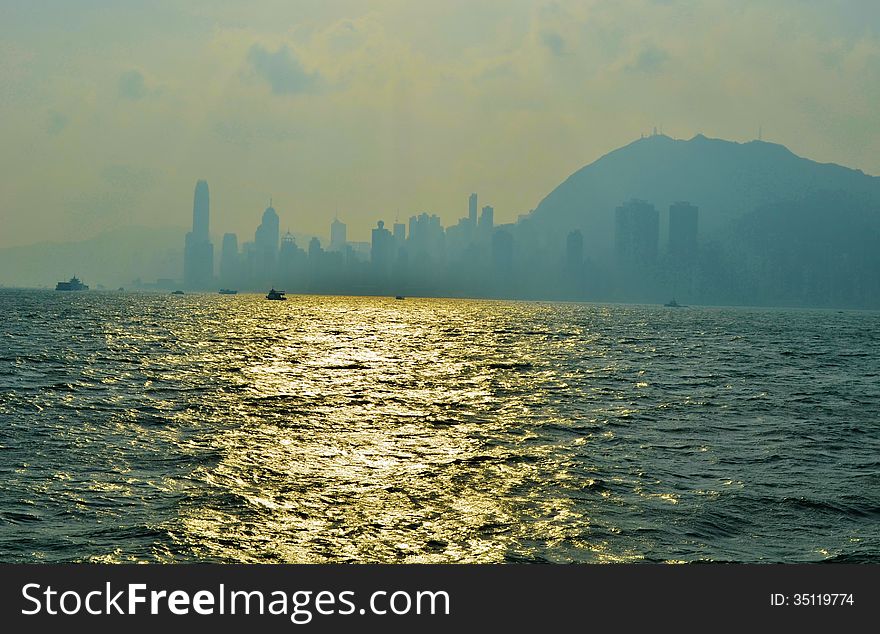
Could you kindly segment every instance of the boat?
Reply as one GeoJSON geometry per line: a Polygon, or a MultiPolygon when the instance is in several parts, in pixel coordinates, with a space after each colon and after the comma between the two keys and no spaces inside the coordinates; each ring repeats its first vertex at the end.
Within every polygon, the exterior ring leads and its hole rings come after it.
{"type": "Polygon", "coordinates": [[[171,294],[176,295],[183,295],[185,294],[184,291],[180,290],[176,290],[171,293],[171,294]]]}
{"type": "Polygon", "coordinates": [[[221,288],[219,291],[219,294],[226,295],[233,295],[237,294],[237,290],[221,288]]]}
{"type": "Polygon", "coordinates": [[[279,291],[272,288],[267,295],[266,298],[270,300],[278,300],[283,301],[287,299],[284,291],[279,291]]]}
{"type": "Polygon", "coordinates": [[[55,289],[57,291],[88,291],[90,286],[83,284],[75,275],[67,282],[58,282],[55,289]]]}
{"type": "Polygon", "coordinates": [[[663,306],[675,308],[686,307],[685,305],[682,305],[677,302],[675,298],[672,298],[670,302],[667,303],[663,306]]]}

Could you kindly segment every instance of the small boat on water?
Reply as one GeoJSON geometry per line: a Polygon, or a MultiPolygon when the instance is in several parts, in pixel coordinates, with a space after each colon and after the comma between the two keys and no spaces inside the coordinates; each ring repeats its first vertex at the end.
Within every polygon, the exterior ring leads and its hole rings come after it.
{"type": "Polygon", "coordinates": [[[675,308],[686,307],[685,305],[682,305],[677,302],[675,298],[672,298],[670,302],[667,303],[663,306],[675,308]]]}
{"type": "Polygon", "coordinates": [[[90,286],[83,284],[75,275],[67,282],[58,282],[55,289],[57,291],[88,291],[90,286]]]}
{"type": "Polygon", "coordinates": [[[176,290],[171,293],[171,294],[176,295],[183,295],[185,294],[184,291],[180,290],[176,290]]]}
{"type": "Polygon", "coordinates": [[[279,291],[272,288],[269,292],[266,297],[269,300],[276,300],[283,301],[287,299],[285,296],[285,291],[279,291]]]}
{"type": "Polygon", "coordinates": [[[237,290],[221,288],[219,291],[219,294],[224,295],[235,295],[237,294],[237,290]]]}

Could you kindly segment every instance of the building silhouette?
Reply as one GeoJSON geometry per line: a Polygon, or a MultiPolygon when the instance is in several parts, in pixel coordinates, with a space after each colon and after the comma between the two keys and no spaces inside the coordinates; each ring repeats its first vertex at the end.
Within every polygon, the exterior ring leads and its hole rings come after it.
{"type": "Polygon", "coordinates": [[[403,223],[395,222],[393,226],[393,236],[395,245],[398,249],[403,246],[406,238],[406,225],[403,223]]]}
{"type": "Polygon", "coordinates": [[[345,250],[347,239],[347,226],[337,218],[334,218],[334,220],[331,224],[330,233],[330,239],[329,250],[343,252],[345,250]]]}
{"type": "Polygon", "coordinates": [[[423,213],[409,218],[409,236],[407,242],[407,248],[412,262],[416,263],[421,267],[432,267],[441,263],[445,257],[445,233],[439,217],[435,214],[423,213]]]}
{"type": "Polygon", "coordinates": [[[699,211],[697,207],[687,202],[676,202],[669,207],[669,215],[668,252],[675,262],[685,262],[695,259],[697,252],[698,216],[699,211]]]}
{"type": "Polygon", "coordinates": [[[184,282],[187,287],[194,289],[203,289],[209,287],[213,282],[213,246],[210,241],[209,230],[209,194],[208,185],[205,180],[199,180],[195,186],[194,195],[192,231],[186,233],[184,255],[184,282]]]}
{"type": "Polygon", "coordinates": [[[225,233],[223,237],[221,252],[220,267],[220,276],[222,284],[227,287],[237,287],[240,283],[240,259],[236,234],[232,233],[225,233]]]}
{"type": "Polygon", "coordinates": [[[472,226],[476,228],[477,222],[477,217],[478,201],[477,193],[471,193],[468,200],[468,218],[472,226]]]}
{"type": "Polygon", "coordinates": [[[280,218],[270,201],[250,242],[239,243],[236,233],[224,233],[219,261],[219,279],[213,279],[213,248],[208,237],[210,215],[207,183],[199,180],[194,195],[193,230],[186,235],[185,275],[189,288],[206,289],[220,282],[221,287],[249,290],[284,287],[288,292],[351,293],[401,292],[410,295],[517,296],[587,298],[603,292],[615,299],[631,300],[651,293],[688,294],[697,292],[704,272],[703,254],[697,253],[698,207],[681,201],[669,206],[668,253],[658,258],[659,213],[651,202],[634,199],[617,206],[614,216],[614,260],[600,256],[586,257],[583,226],[548,236],[531,231],[528,216],[513,224],[494,225],[494,207],[485,204],[477,218],[477,194],[469,194],[467,216],[444,228],[438,215],[424,212],[389,226],[379,219],[368,242],[349,241],[346,224],[333,217],[325,250],[319,237],[299,235],[303,250],[290,230],[280,236],[280,218]]]}
{"type": "Polygon", "coordinates": [[[371,261],[373,268],[374,274],[381,278],[385,278],[390,274],[391,266],[393,261],[394,243],[392,233],[384,228],[384,222],[379,220],[376,228],[372,229],[371,236],[371,261]]]}
{"type": "Polygon", "coordinates": [[[659,234],[659,213],[653,205],[645,201],[634,199],[616,208],[615,216],[615,253],[619,265],[632,268],[652,265],[657,261],[659,234]]]}
{"type": "Polygon", "coordinates": [[[279,216],[270,203],[263,213],[261,223],[255,231],[256,273],[262,280],[269,281],[273,278],[276,269],[280,235],[279,226],[279,216]]]}
{"type": "Polygon", "coordinates": [[[209,227],[210,205],[208,183],[204,180],[198,180],[194,192],[193,215],[193,223],[192,232],[196,240],[209,240],[209,227]]]}
{"type": "Polygon", "coordinates": [[[494,224],[494,208],[488,205],[483,207],[479,220],[479,225],[480,233],[487,237],[491,235],[494,224]]]}
{"type": "Polygon", "coordinates": [[[305,252],[297,246],[293,235],[288,231],[281,239],[281,244],[278,259],[278,283],[286,285],[293,281],[299,281],[304,277],[305,273],[307,256],[305,252]]]}

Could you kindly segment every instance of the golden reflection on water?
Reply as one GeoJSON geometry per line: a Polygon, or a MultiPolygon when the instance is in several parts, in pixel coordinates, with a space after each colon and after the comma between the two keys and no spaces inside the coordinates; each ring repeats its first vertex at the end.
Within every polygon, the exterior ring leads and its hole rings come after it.
{"type": "Polygon", "coordinates": [[[0,336],[11,348],[0,354],[0,500],[0,541],[13,561],[510,562],[757,560],[809,561],[853,556],[873,560],[877,535],[873,499],[862,494],[876,460],[871,436],[876,415],[877,315],[712,309],[672,311],[654,307],[416,299],[292,297],[286,302],[269,302],[259,295],[161,295],[106,293],[69,296],[37,291],[0,293],[0,336]]]}
{"type": "MultiPolygon", "coordinates": [[[[215,346],[197,346],[199,365],[210,373],[198,379],[208,385],[224,385],[206,411],[191,412],[191,426],[211,429],[199,442],[208,442],[219,457],[218,463],[200,467],[191,476],[210,493],[182,505],[178,525],[168,529],[204,560],[320,562],[332,561],[489,562],[532,558],[534,548],[546,554],[556,549],[566,561],[566,550],[590,551],[594,560],[626,560],[626,554],[605,555],[605,543],[585,538],[591,520],[568,497],[545,492],[563,485],[580,487],[559,455],[563,445],[582,445],[584,437],[545,439],[535,425],[569,424],[539,404],[540,391],[566,389],[558,371],[543,361],[549,350],[526,347],[517,333],[516,315],[494,314],[495,324],[486,324],[485,303],[406,300],[295,297],[283,304],[240,297],[211,337],[215,346]]],[[[551,354],[558,354],[565,342],[551,340],[551,354]]]]}

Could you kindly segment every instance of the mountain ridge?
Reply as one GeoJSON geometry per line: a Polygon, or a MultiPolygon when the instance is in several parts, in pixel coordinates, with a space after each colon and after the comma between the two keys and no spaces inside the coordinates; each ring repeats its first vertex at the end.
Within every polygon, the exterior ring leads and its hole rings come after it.
{"type": "Polygon", "coordinates": [[[557,245],[561,235],[576,228],[582,231],[587,251],[602,258],[609,257],[613,234],[614,209],[634,197],[654,204],[661,214],[661,244],[665,236],[665,216],[671,202],[685,200],[700,207],[700,233],[702,239],[715,239],[733,221],[756,209],[769,204],[796,199],[821,191],[841,190],[863,197],[880,207],[880,178],[856,169],[832,163],[822,163],[797,155],[784,145],[756,140],[741,143],[698,135],[686,140],[659,134],[641,138],[614,150],[575,171],[545,196],[521,222],[537,235],[537,240],[557,245]]]}

